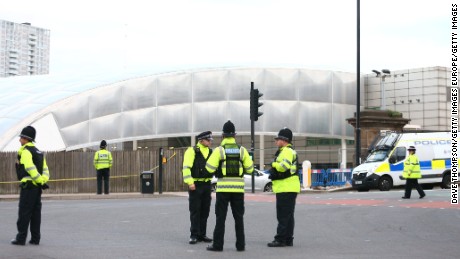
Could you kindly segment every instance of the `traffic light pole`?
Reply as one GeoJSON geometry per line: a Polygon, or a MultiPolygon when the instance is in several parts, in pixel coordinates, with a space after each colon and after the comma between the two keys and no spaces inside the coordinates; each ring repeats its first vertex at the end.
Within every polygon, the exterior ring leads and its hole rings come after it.
{"type": "MultiPolygon", "coordinates": [[[[254,128],[255,126],[255,122],[251,115],[251,142],[250,155],[253,160],[253,162],[255,162],[254,151],[254,144],[255,132],[254,128]]],[[[252,193],[255,193],[255,179],[254,170],[251,177],[251,189],[252,193]]],[[[254,88],[254,82],[251,82],[251,94],[253,94],[254,88]]]]}
{"type": "Polygon", "coordinates": [[[163,177],[163,158],[164,152],[162,147],[160,147],[159,152],[159,173],[158,182],[159,180],[158,186],[159,190],[159,194],[162,194],[162,189],[163,189],[162,185],[163,177]]]}

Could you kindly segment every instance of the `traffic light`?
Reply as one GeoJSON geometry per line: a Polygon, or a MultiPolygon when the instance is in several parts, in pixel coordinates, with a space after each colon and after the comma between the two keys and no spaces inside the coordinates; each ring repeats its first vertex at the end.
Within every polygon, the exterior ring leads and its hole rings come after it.
{"type": "Polygon", "coordinates": [[[258,118],[264,114],[261,112],[259,112],[259,107],[263,105],[263,103],[261,102],[259,102],[259,98],[264,95],[261,92],[260,94],[258,89],[251,89],[250,96],[250,119],[257,122],[258,118]]]}

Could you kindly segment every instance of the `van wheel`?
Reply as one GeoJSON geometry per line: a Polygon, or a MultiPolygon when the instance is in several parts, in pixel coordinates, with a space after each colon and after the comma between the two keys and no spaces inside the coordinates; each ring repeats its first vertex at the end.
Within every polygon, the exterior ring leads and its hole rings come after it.
{"type": "Polygon", "coordinates": [[[378,189],[379,187],[380,191],[388,191],[392,188],[393,184],[392,179],[388,176],[384,176],[382,177],[381,177],[378,184],[378,189]]]}
{"type": "Polygon", "coordinates": [[[263,191],[266,192],[272,192],[272,183],[270,182],[266,184],[263,191]]]}
{"type": "Polygon", "coordinates": [[[445,174],[442,180],[441,187],[444,189],[450,189],[451,187],[452,182],[451,181],[451,176],[448,172],[447,174],[445,174]]]}

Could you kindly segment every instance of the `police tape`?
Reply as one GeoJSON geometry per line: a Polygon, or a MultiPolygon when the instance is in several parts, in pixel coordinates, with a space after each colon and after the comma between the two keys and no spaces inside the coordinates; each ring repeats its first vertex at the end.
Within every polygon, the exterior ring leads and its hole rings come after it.
{"type": "MultiPolygon", "coordinates": [[[[98,178],[96,177],[87,177],[83,178],[74,178],[56,179],[51,179],[47,181],[49,182],[57,182],[72,181],[91,180],[95,180],[98,178]]],[[[123,178],[127,178],[136,176],[140,176],[138,174],[134,175],[135,174],[131,175],[114,176],[110,176],[110,179],[123,178]]],[[[21,182],[19,181],[10,181],[6,182],[0,182],[0,184],[16,184],[21,182]]]]}
{"type": "MultiPolygon", "coordinates": [[[[87,177],[83,178],[76,178],[56,179],[51,179],[47,181],[49,182],[55,182],[72,181],[91,180],[95,180],[98,178],[96,177],[87,177]]],[[[138,174],[129,174],[131,175],[114,176],[110,176],[110,179],[122,178],[137,177],[140,175],[138,174]]],[[[8,181],[4,182],[0,182],[0,184],[17,184],[21,182],[19,181],[8,181]]],[[[172,158],[175,157],[176,153],[174,152],[170,157],[165,160],[167,161],[163,161],[164,164],[172,158]]],[[[152,168],[147,171],[153,171],[159,168],[159,166],[156,166],[152,168]]]]}

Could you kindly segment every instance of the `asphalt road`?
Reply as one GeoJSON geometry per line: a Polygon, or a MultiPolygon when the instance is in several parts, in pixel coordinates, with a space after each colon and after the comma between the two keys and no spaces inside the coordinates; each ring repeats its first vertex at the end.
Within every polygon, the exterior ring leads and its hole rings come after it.
{"type": "MultiPolygon", "coordinates": [[[[275,195],[266,193],[246,194],[245,230],[246,234],[246,252],[236,252],[235,245],[234,223],[230,210],[227,218],[227,222],[224,251],[220,253],[206,251],[207,244],[201,243],[194,245],[188,245],[189,218],[187,197],[173,197],[125,199],[75,200],[43,200],[42,238],[40,246],[13,246],[9,242],[16,234],[17,201],[0,201],[0,258],[177,258],[252,258],[406,258],[460,258],[460,206],[450,205],[449,190],[428,190],[426,199],[420,200],[414,190],[412,200],[401,200],[402,190],[396,190],[388,192],[377,192],[359,193],[354,191],[327,193],[309,193],[299,195],[297,202],[294,246],[283,248],[269,248],[265,245],[272,240],[276,230],[275,195]]],[[[208,222],[208,236],[212,237],[215,222],[214,207],[215,198],[213,197],[212,212],[208,222]]]]}

